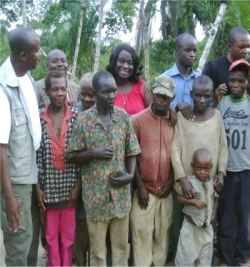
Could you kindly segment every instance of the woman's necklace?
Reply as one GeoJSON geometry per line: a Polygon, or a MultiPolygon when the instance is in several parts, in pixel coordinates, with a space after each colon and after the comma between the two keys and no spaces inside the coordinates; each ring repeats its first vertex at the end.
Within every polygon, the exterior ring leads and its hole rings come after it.
{"type": "Polygon", "coordinates": [[[127,94],[121,94],[121,95],[123,99],[123,104],[126,105],[127,101],[127,94]]]}

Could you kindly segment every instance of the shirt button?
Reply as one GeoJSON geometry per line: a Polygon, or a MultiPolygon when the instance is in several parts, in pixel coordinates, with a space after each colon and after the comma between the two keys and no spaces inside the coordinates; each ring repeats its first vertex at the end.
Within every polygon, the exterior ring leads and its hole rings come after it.
{"type": "Polygon", "coordinates": [[[54,156],[53,158],[55,159],[57,157],[54,156]]]}
{"type": "Polygon", "coordinates": [[[62,160],[64,158],[62,155],[62,160]]]}
{"type": "Polygon", "coordinates": [[[162,187],[158,187],[159,191],[161,188],[162,187]]]}
{"type": "Polygon", "coordinates": [[[62,148],[59,149],[62,151],[62,148]]]}

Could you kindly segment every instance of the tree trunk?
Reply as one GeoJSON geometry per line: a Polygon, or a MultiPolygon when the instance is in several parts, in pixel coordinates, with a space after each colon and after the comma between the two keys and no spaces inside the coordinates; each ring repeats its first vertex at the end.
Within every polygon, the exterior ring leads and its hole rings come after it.
{"type": "Polygon", "coordinates": [[[27,27],[27,23],[26,8],[26,0],[22,0],[22,13],[23,27],[27,28],[25,27],[27,27]]]}
{"type": "Polygon", "coordinates": [[[78,57],[79,50],[81,39],[82,27],[83,23],[83,19],[85,7],[85,0],[82,0],[81,3],[81,8],[79,21],[78,30],[77,38],[76,43],[75,51],[74,56],[72,70],[71,79],[72,81],[75,77],[76,68],[78,57]]]}
{"type": "Polygon", "coordinates": [[[100,0],[100,9],[98,25],[98,31],[96,45],[95,61],[94,68],[94,73],[98,71],[99,65],[100,48],[101,40],[101,32],[103,24],[103,18],[104,4],[104,0],[100,0]]]}
{"type": "Polygon", "coordinates": [[[144,48],[145,66],[145,81],[148,86],[149,89],[150,85],[150,80],[149,61],[149,39],[150,23],[153,4],[151,0],[148,0],[147,4],[145,8],[144,14],[143,25],[143,34],[144,48]]]}
{"type": "Polygon", "coordinates": [[[209,36],[203,52],[198,65],[197,71],[201,73],[204,67],[208,56],[212,45],[214,40],[220,24],[224,14],[225,14],[226,10],[226,4],[224,3],[223,2],[220,6],[220,8],[214,23],[211,28],[209,32],[209,36]]]}
{"type": "Polygon", "coordinates": [[[140,7],[138,12],[138,16],[136,24],[135,34],[134,41],[134,47],[137,52],[138,56],[140,54],[140,50],[142,37],[143,19],[143,15],[145,2],[146,1],[142,0],[140,2],[140,7]]]}

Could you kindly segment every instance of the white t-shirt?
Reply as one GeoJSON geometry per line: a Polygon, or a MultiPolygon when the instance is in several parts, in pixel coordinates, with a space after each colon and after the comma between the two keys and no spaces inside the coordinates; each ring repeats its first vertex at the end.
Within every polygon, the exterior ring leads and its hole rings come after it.
{"type": "Polygon", "coordinates": [[[7,97],[4,92],[2,87],[0,87],[0,144],[8,144],[10,131],[11,125],[11,121],[10,108],[9,103],[7,97]]]}
{"type": "Polygon", "coordinates": [[[41,140],[41,129],[39,113],[38,109],[38,105],[35,93],[33,87],[32,83],[28,75],[26,74],[27,75],[21,77],[17,77],[26,101],[28,107],[31,120],[33,135],[33,141],[34,149],[36,150],[39,148],[41,140]]]}

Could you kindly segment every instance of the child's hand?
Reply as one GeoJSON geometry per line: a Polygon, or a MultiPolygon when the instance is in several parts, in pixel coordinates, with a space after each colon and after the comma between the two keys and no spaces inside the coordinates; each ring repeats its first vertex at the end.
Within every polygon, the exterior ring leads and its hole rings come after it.
{"type": "Polygon", "coordinates": [[[196,207],[200,209],[201,209],[207,206],[206,202],[204,202],[198,199],[193,199],[193,202],[196,207]]]}

